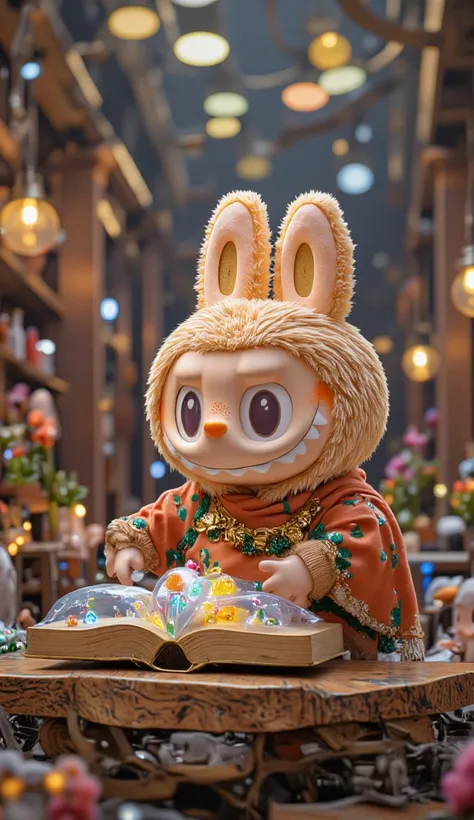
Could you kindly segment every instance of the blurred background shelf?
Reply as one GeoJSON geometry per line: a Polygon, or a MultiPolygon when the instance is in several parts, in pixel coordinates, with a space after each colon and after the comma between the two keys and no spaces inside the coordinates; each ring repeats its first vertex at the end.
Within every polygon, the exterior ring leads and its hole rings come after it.
{"type": "Polygon", "coordinates": [[[0,248],[0,293],[2,297],[8,297],[23,308],[31,317],[37,320],[46,318],[61,319],[65,317],[65,308],[62,298],[49,285],[45,283],[39,275],[29,273],[23,261],[5,248],[0,248]]]}
{"type": "Polygon", "coordinates": [[[35,387],[44,387],[54,393],[63,394],[67,392],[69,385],[65,380],[55,376],[50,376],[42,372],[28,362],[17,360],[10,348],[6,345],[0,344],[0,364],[3,362],[8,370],[15,375],[18,379],[22,380],[35,387]]]}

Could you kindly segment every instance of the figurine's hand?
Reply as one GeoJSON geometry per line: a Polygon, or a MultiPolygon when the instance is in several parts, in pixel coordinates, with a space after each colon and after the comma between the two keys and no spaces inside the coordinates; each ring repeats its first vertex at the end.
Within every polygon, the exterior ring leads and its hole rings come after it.
{"type": "Polygon", "coordinates": [[[116,551],[112,551],[107,554],[106,563],[106,571],[108,576],[112,577],[116,576],[121,584],[126,585],[132,585],[131,573],[135,571],[140,571],[144,569],[144,557],[142,551],[135,547],[129,547],[116,551]]]}
{"type": "Polygon", "coordinates": [[[298,555],[290,555],[280,560],[265,560],[260,562],[259,569],[270,576],[263,584],[262,588],[263,592],[273,593],[293,602],[304,609],[308,606],[308,599],[313,587],[313,579],[304,562],[298,555]]]}

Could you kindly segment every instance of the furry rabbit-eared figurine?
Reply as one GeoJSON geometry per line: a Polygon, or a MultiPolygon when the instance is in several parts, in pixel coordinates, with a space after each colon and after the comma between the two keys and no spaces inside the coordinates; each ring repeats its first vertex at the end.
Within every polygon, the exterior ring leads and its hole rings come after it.
{"type": "Polygon", "coordinates": [[[347,322],[353,289],[353,245],[338,203],[329,195],[313,192],[299,196],[288,208],[276,245],[273,286],[274,298],[269,300],[271,244],[266,207],[255,192],[233,192],[221,200],[208,225],[198,267],[198,309],[165,340],[151,367],[145,405],[153,439],[166,461],[189,480],[127,518],[112,521],[106,533],[107,573],[127,585],[134,570],[150,570],[158,575],[191,559],[199,565],[203,554],[233,576],[262,583],[263,589],[315,610],[324,620],[342,623],[346,647],[354,658],[400,657],[413,660],[423,658],[423,643],[415,595],[400,529],[387,503],[367,482],[359,464],[370,457],[384,434],[388,412],[388,394],[384,371],[371,345],[347,322]]]}

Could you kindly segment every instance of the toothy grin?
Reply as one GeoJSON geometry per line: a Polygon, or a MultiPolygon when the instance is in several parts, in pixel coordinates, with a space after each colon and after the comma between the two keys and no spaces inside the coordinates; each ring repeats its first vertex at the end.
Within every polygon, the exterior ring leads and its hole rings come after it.
{"type": "Polygon", "coordinates": [[[165,432],[164,437],[164,441],[167,448],[173,457],[177,458],[187,469],[192,471],[198,469],[212,477],[218,476],[222,473],[235,477],[241,477],[251,470],[261,474],[267,473],[271,466],[276,463],[292,464],[298,455],[303,455],[307,452],[306,441],[319,439],[320,435],[318,428],[326,425],[328,422],[318,407],[310,427],[307,433],[301,441],[291,450],[282,456],[262,464],[247,467],[231,469],[227,468],[208,468],[194,463],[185,458],[172,444],[165,432]]]}

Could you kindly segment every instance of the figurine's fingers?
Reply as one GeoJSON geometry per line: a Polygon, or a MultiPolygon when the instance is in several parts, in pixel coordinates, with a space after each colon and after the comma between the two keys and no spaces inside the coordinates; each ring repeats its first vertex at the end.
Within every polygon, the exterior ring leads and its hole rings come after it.
{"type": "Polygon", "coordinates": [[[130,564],[134,571],[142,571],[144,568],[144,557],[142,552],[137,551],[130,560],[130,564]]]}
{"type": "Polygon", "coordinates": [[[119,553],[116,558],[115,567],[115,573],[120,583],[124,585],[133,585],[131,578],[131,564],[130,559],[126,556],[119,553]]]}
{"type": "Polygon", "coordinates": [[[259,569],[263,572],[267,574],[271,574],[275,573],[279,568],[280,570],[279,562],[274,560],[264,560],[259,563],[259,569]]]}
{"type": "Polygon", "coordinates": [[[106,554],[106,572],[109,577],[113,578],[115,574],[115,563],[116,555],[113,551],[106,554]]]}
{"type": "Polygon", "coordinates": [[[262,591],[268,593],[272,593],[277,594],[278,584],[274,576],[272,576],[263,583],[262,587],[262,591]]]}

